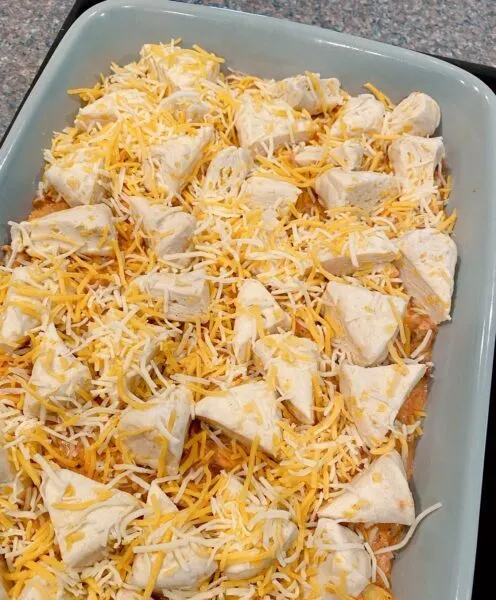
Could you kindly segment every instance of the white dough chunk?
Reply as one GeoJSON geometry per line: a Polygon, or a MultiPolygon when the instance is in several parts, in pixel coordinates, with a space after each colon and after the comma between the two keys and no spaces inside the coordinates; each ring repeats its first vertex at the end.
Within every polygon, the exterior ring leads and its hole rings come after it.
{"type": "Polygon", "coordinates": [[[326,558],[319,563],[316,579],[321,592],[321,600],[340,600],[337,595],[327,590],[326,586],[330,583],[341,589],[342,582],[344,581],[344,588],[347,595],[354,597],[359,596],[371,579],[372,573],[370,556],[366,550],[360,537],[350,529],[330,519],[320,518],[318,522],[313,539],[313,546],[317,548],[318,553],[326,558]],[[329,547],[335,547],[337,550],[328,550],[329,547]]]}
{"type": "Polygon", "coordinates": [[[167,197],[171,197],[180,193],[200,160],[205,147],[211,140],[214,134],[212,126],[207,125],[200,128],[195,135],[179,135],[151,148],[151,154],[156,171],[156,183],[159,189],[163,190],[167,197]]]}
{"type": "MultiPolygon", "coordinates": [[[[275,554],[284,556],[293,543],[297,536],[298,532],[298,527],[291,521],[284,521],[280,519],[273,519],[269,525],[270,533],[267,535],[269,550],[275,554]]],[[[228,564],[223,571],[224,576],[231,580],[240,580],[249,579],[255,576],[269,568],[274,563],[273,559],[268,558],[258,561],[248,562],[244,563],[228,564]]]]}
{"type": "Polygon", "coordinates": [[[198,92],[186,90],[188,91],[176,91],[161,101],[159,108],[169,110],[176,118],[183,114],[188,122],[200,122],[210,110],[210,105],[206,102],[202,101],[201,96],[198,92]]]}
{"type": "Polygon", "coordinates": [[[292,107],[298,110],[306,110],[310,115],[314,115],[331,110],[342,103],[343,99],[340,93],[340,84],[339,80],[335,78],[321,79],[319,73],[311,73],[309,74],[293,76],[279,81],[270,82],[266,85],[269,93],[285,101],[292,107]]]}
{"type": "Polygon", "coordinates": [[[391,365],[368,368],[352,365],[343,365],[340,370],[339,379],[340,390],[343,394],[348,411],[352,418],[363,441],[370,447],[381,445],[390,430],[401,407],[416,385],[424,375],[426,370],[425,365],[411,364],[403,367],[396,365],[391,365]]]}
{"type": "Polygon", "coordinates": [[[93,381],[99,396],[107,396],[114,402],[121,401],[127,405],[134,386],[141,380],[148,379],[151,362],[159,350],[161,342],[169,336],[169,332],[166,328],[151,324],[144,325],[141,320],[136,328],[136,321],[128,318],[128,313],[117,309],[111,309],[100,318],[89,323],[88,332],[98,343],[97,351],[93,354],[95,359],[94,368],[99,377],[93,381]]]}
{"type": "Polygon", "coordinates": [[[276,388],[286,402],[289,409],[298,420],[306,424],[314,424],[314,399],[313,386],[314,380],[318,375],[318,363],[319,353],[316,343],[306,338],[301,338],[291,334],[272,334],[256,342],[253,348],[254,354],[261,362],[267,374],[274,373],[276,388]]]}
{"type": "Polygon", "coordinates": [[[310,145],[296,150],[293,156],[296,165],[301,167],[310,166],[317,163],[330,164],[334,166],[340,166],[348,170],[354,171],[359,169],[363,157],[364,151],[362,144],[356,140],[347,140],[340,145],[335,147],[327,146],[316,146],[310,145]]]}
{"type": "Polygon", "coordinates": [[[229,554],[233,552],[251,552],[255,549],[265,552],[269,551],[274,556],[255,561],[240,562],[227,560],[222,572],[227,579],[242,580],[254,577],[271,566],[278,559],[284,557],[296,538],[298,530],[295,524],[291,521],[289,512],[275,509],[268,508],[257,499],[243,497],[243,485],[235,476],[222,473],[221,478],[222,484],[215,497],[214,513],[216,517],[231,522],[235,540],[229,542],[229,554]],[[242,512],[246,514],[249,520],[247,528],[243,518],[242,512]]]}
{"type": "Polygon", "coordinates": [[[250,279],[244,281],[239,290],[237,300],[237,312],[234,325],[233,344],[233,350],[236,358],[239,363],[247,362],[251,355],[252,345],[258,338],[259,332],[257,326],[261,326],[266,333],[275,333],[280,329],[285,330],[289,329],[291,322],[289,315],[284,311],[263,284],[256,280],[250,279]]]}
{"type": "Polygon", "coordinates": [[[104,126],[108,123],[130,116],[137,115],[140,109],[145,106],[150,109],[150,104],[145,93],[134,89],[122,89],[105,94],[99,98],[80,109],[75,121],[76,126],[84,130],[92,128],[98,125],[104,126]]]}
{"type": "Polygon", "coordinates": [[[415,518],[414,501],[407,480],[402,460],[397,451],[393,450],[374,461],[348,484],[344,492],[319,510],[319,516],[345,522],[373,524],[382,523],[393,523],[407,525],[411,525],[415,518]]]}
{"type": "Polygon", "coordinates": [[[173,475],[177,473],[190,423],[193,410],[193,402],[191,392],[183,386],[176,386],[148,399],[144,410],[138,409],[129,409],[123,412],[118,427],[119,434],[123,445],[138,465],[147,466],[156,469],[164,468],[167,475],[173,475]]]}
{"type": "Polygon", "coordinates": [[[420,136],[427,137],[432,136],[439,125],[441,117],[441,111],[438,103],[430,96],[421,92],[412,92],[409,96],[402,100],[393,110],[387,118],[386,129],[389,134],[399,134],[406,133],[415,136],[420,136]]]}
{"type": "Polygon", "coordinates": [[[176,275],[163,272],[152,273],[138,277],[133,281],[142,291],[148,294],[152,299],[163,300],[164,317],[172,321],[189,321],[199,318],[203,320],[207,317],[210,298],[208,283],[204,272],[199,270],[176,275]]]}
{"type": "Polygon", "coordinates": [[[73,165],[65,165],[54,163],[46,170],[45,175],[46,180],[49,184],[66,202],[71,207],[75,207],[81,205],[98,204],[102,201],[104,194],[104,189],[99,181],[100,171],[103,167],[103,161],[89,162],[75,158],[73,165]]]}
{"type": "Polygon", "coordinates": [[[269,455],[274,456],[281,436],[279,422],[282,418],[281,413],[275,393],[265,382],[258,381],[251,383],[244,384],[231,388],[223,394],[206,396],[195,405],[195,417],[222,428],[230,435],[250,446],[258,436],[259,442],[259,447],[269,455]]]}
{"type": "MultiPolygon", "coordinates": [[[[21,593],[18,597],[18,600],[47,600],[48,598],[51,600],[71,600],[71,595],[64,591],[62,581],[57,578],[54,582],[49,582],[43,577],[37,575],[26,581],[25,585],[21,593]]],[[[1,585],[0,586],[0,599],[4,600],[2,596],[1,585]]],[[[5,594],[5,600],[8,598],[7,594],[5,594]]]]}
{"type": "Polygon", "coordinates": [[[111,540],[120,539],[119,527],[122,520],[130,513],[139,507],[139,501],[131,495],[108,487],[84,476],[66,469],[45,473],[41,488],[41,492],[55,531],[55,535],[60,549],[63,561],[71,568],[80,568],[92,565],[106,556],[111,540]]]}
{"type": "Polygon", "coordinates": [[[148,492],[147,499],[147,505],[153,509],[158,508],[160,512],[160,514],[165,513],[176,513],[178,510],[177,506],[172,502],[166,493],[162,491],[159,484],[154,480],[150,485],[148,492]]]}
{"type": "Polygon", "coordinates": [[[203,54],[191,49],[184,49],[175,44],[145,44],[140,51],[140,55],[149,64],[151,77],[163,82],[168,83],[172,91],[190,90],[203,81],[215,81],[219,74],[219,61],[209,59],[203,54]]]}
{"type": "Polygon", "coordinates": [[[211,162],[207,170],[203,183],[203,193],[206,198],[231,198],[236,197],[240,189],[252,166],[252,161],[250,153],[244,148],[239,148],[235,146],[230,146],[223,149],[217,153],[211,162]]]}
{"type": "Polygon", "coordinates": [[[354,363],[363,366],[369,366],[382,362],[388,354],[388,343],[394,340],[399,330],[399,324],[398,319],[403,319],[408,301],[400,297],[387,295],[349,284],[330,281],[327,286],[324,299],[329,314],[339,327],[340,331],[336,337],[338,342],[350,353],[354,363]]]}
{"type": "Polygon", "coordinates": [[[457,259],[457,248],[455,242],[446,234],[432,228],[411,230],[400,237],[399,246],[402,255],[397,264],[406,290],[422,306],[436,325],[450,319],[451,302],[454,286],[454,277],[457,259]]]}
{"type": "Polygon", "coordinates": [[[0,315],[0,350],[11,352],[23,345],[27,341],[29,332],[41,325],[42,320],[48,311],[48,302],[50,294],[55,292],[56,286],[52,278],[46,275],[45,270],[39,267],[19,266],[13,270],[3,305],[3,309],[0,315]]]}
{"type": "Polygon", "coordinates": [[[386,235],[383,231],[372,229],[350,233],[341,253],[337,254],[328,249],[320,247],[317,254],[320,261],[325,270],[335,275],[346,275],[369,265],[383,264],[392,261],[398,256],[398,252],[394,244],[386,235]]]}
{"type": "Polygon", "coordinates": [[[269,155],[278,148],[308,140],[313,132],[314,127],[311,119],[293,110],[289,104],[279,99],[269,100],[246,93],[241,98],[241,105],[236,114],[235,122],[240,144],[244,148],[249,149],[254,155],[258,154],[269,155]]]}
{"type": "Polygon", "coordinates": [[[30,256],[39,257],[49,257],[72,252],[83,255],[92,256],[110,256],[113,252],[112,242],[116,241],[116,232],[113,221],[112,213],[108,206],[104,204],[80,206],[55,212],[39,218],[12,225],[11,231],[12,241],[12,247],[17,251],[26,251],[30,256]]]}
{"type": "Polygon", "coordinates": [[[136,553],[129,583],[139,588],[145,589],[151,576],[153,566],[160,555],[152,551],[151,547],[162,542],[166,538],[174,544],[176,548],[165,550],[158,575],[154,587],[154,592],[168,598],[170,590],[184,590],[193,591],[197,589],[200,584],[214,573],[217,567],[216,562],[211,560],[205,551],[205,547],[196,542],[203,540],[203,535],[196,527],[189,525],[177,525],[174,521],[176,515],[181,516],[176,506],[160,488],[155,480],[150,487],[147,499],[147,505],[153,512],[153,517],[158,518],[167,515],[173,518],[163,525],[145,527],[146,537],[142,552],[136,553]],[[149,546],[151,551],[146,551],[149,546]]]}
{"type": "Polygon", "coordinates": [[[333,124],[330,131],[331,135],[339,137],[343,135],[353,137],[357,137],[363,134],[368,134],[381,133],[385,115],[385,110],[383,104],[370,94],[362,94],[355,97],[351,97],[344,105],[336,120],[333,124]]]}
{"type": "Polygon", "coordinates": [[[393,141],[389,147],[388,154],[394,172],[403,182],[404,189],[413,189],[425,186],[428,189],[434,185],[435,173],[440,167],[445,156],[445,151],[443,141],[441,137],[433,138],[427,138],[416,136],[404,135],[393,141]]]}
{"type": "Polygon", "coordinates": [[[183,254],[190,249],[197,222],[194,216],[184,211],[169,207],[163,204],[156,203],[152,204],[144,197],[129,197],[129,204],[134,215],[142,220],[143,228],[147,236],[147,244],[154,249],[160,259],[176,263],[180,266],[188,266],[190,258],[175,257],[170,255],[183,254]]]}
{"type": "MultiPolygon", "coordinates": [[[[0,482],[0,486],[5,485],[9,485],[13,483],[16,475],[16,472],[10,460],[9,450],[4,448],[0,445],[0,482]]],[[[2,444],[3,440],[0,439],[0,444],[2,444]]]]}
{"type": "Polygon", "coordinates": [[[399,182],[394,176],[370,171],[348,171],[339,167],[329,169],[316,178],[314,186],[317,193],[325,208],[329,209],[337,207],[356,206],[368,211],[373,210],[378,203],[399,195],[400,191],[399,182]]]}
{"type": "MultiPolygon", "coordinates": [[[[216,570],[216,563],[209,561],[207,556],[203,555],[201,547],[194,543],[185,542],[190,535],[197,540],[202,538],[202,534],[193,527],[181,526],[179,530],[182,541],[179,546],[181,561],[178,563],[178,553],[171,551],[166,553],[154,587],[155,593],[161,593],[168,597],[167,590],[172,589],[196,589],[199,584],[216,570]]],[[[177,507],[161,489],[157,482],[153,481],[148,492],[146,505],[153,511],[153,515],[160,518],[164,514],[171,515],[179,512],[177,507]]],[[[156,553],[144,552],[136,555],[132,568],[131,583],[136,586],[144,589],[151,575],[152,565],[157,557],[156,553]]],[[[161,542],[168,530],[168,524],[156,527],[147,526],[148,534],[144,545],[153,545],[161,542]]],[[[176,537],[173,533],[172,540],[176,537]]]]}
{"type": "Polygon", "coordinates": [[[59,410],[58,414],[63,414],[64,408],[76,408],[80,403],[80,395],[82,391],[89,391],[92,376],[87,366],[71,354],[69,349],[60,338],[54,325],[50,324],[46,330],[40,348],[40,353],[34,363],[25,398],[23,408],[24,413],[29,416],[44,417],[53,420],[57,414],[42,404],[45,402],[59,410]]]}
{"type": "MultiPolygon", "coordinates": [[[[163,562],[154,586],[154,592],[170,599],[170,593],[178,590],[190,592],[196,591],[203,582],[209,579],[217,569],[217,563],[210,560],[203,546],[193,543],[180,546],[182,562],[178,562],[173,551],[166,551],[163,562]]],[[[130,583],[138,588],[145,589],[151,576],[152,566],[158,554],[150,551],[136,554],[131,573],[130,583]]],[[[157,531],[151,534],[147,541],[150,546],[159,543],[165,532],[164,528],[160,527],[157,531]]]]}
{"type": "Polygon", "coordinates": [[[243,185],[241,189],[240,195],[245,201],[247,205],[253,208],[261,208],[274,211],[280,208],[283,213],[287,213],[290,207],[295,205],[302,192],[298,187],[288,182],[267,177],[259,176],[251,176],[243,185]]]}

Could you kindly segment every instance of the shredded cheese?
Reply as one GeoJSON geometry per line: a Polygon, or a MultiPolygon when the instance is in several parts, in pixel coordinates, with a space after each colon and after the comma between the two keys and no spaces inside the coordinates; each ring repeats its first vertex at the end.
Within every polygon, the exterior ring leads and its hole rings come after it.
{"type": "MultiPolygon", "coordinates": [[[[219,69],[225,60],[195,45],[189,50],[173,39],[169,44],[146,44],[135,62],[116,66],[93,87],[69,90],[85,103],[71,126],[56,134],[45,154],[46,168],[31,217],[35,219],[78,202],[105,203],[112,211],[116,237],[111,239],[109,227],[102,229],[98,248],[111,247],[110,256],[87,257],[56,227],[43,238],[62,242],[72,249],[61,256],[27,256],[13,242],[0,269],[0,441],[8,456],[9,482],[0,486],[2,574],[16,598],[34,577],[67,596],[112,599],[118,590],[127,589],[139,556],[150,557],[150,573],[139,597],[151,598],[167,574],[190,573],[189,554],[208,563],[207,575],[194,583],[193,598],[320,598],[323,592],[316,573],[322,557],[311,544],[321,505],[331,501],[376,458],[397,448],[409,461],[424,412],[418,406],[380,447],[366,448],[337,386],[340,365],[350,361],[343,325],[325,311],[324,292],[328,281],[345,282],[393,296],[408,298],[395,264],[359,264],[360,235],[372,229],[393,240],[410,230],[430,227],[451,234],[458,215],[445,213],[452,182],[440,169],[431,190],[416,190],[379,201],[369,213],[353,205],[323,209],[314,190],[316,178],[334,165],[346,168],[345,142],[357,142],[364,148],[361,170],[391,174],[388,147],[399,135],[351,131],[341,117],[349,95],[339,91],[343,107],[331,107],[319,75],[305,72],[322,112],[312,116],[275,97],[264,79],[219,69]],[[174,434],[180,415],[174,411],[159,428],[160,453],[156,469],[129,452],[125,439],[145,440],[153,427],[119,431],[119,422],[125,410],[146,410],[162,390],[182,385],[195,401],[214,395],[222,412],[231,387],[263,379],[279,400],[275,456],[264,455],[258,434],[248,446],[238,430],[243,419],[261,426],[266,408],[254,400],[233,416],[239,426],[225,432],[195,420],[184,441],[174,434]],[[302,425],[285,407],[286,389],[272,363],[265,371],[254,357],[238,362],[232,347],[241,330],[248,344],[282,331],[273,322],[280,313],[257,303],[246,309],[237,305],[238,291],[247,278],[259,281],[276,301],[291,334],[313,340],[318,348],[318,371],[310,378],[316,423],[302,425]],[[75,520],[96,510],[119,490],[130,494],[141,504],[114,530],[104,559],[82,570],[64,565],[47,510],[65,510],[75,520]],[[204,194],[204,184],[211,161],[221,152],[256,136],[262,139],[246,151],[247,174],[228,187],[236,193],[204,194]],[[56,477],[58,468],[66,468],[105,485],[107,489],[81,501],[76,485],[69,485],[49,508],[43,495],[44,472],[56,477]],[[300,191],[289,204],[267,191],[260,206],[243,192],[247,177],[256,176],[268,190],[290,184],[300,191]],[[42,352],[41,340],[51,324],[68,350],[62,357],[42,352]],[[334,275],[324,267],[326,255],[348,257],[354,270],[345,276],[334,275]],[[322,150],[322,158],[304,167],[294,162],[300,141],[322,150]],[[186,243],[175,226],[161,226],[165,209],[168,218],[193,218],[194,225],[186,243]],[[77,389],[69,367],[76,358],[91,374],[91,382],[77,389]],[[176,473],[165,469],[168,452],[179,444],[183,453],[176,473]],[[159,281],[164,274],[176,281],[153,290],[138,284],[142,276],[159,281]],[[170,306],[183,304],[194,316],[183,321],[170,318],[170,306]],[[146,498],[156,484],[178,510],[164,509],[159,497],[146,498]],[[30,382],[38,357],[45,366],[41,385],[30,382]],[[182,277],[200,273],[205,287],[189,286],[182,277]],[[30,266],[31,280],[15,280],[15,269],[30,266]],[[236,494],[226,493],[226,479],[235,478],[241,486],[236,494]],[[132,208],[135,197],[144,201],[145,213],[137,217],[132,208]],[[21,332],[15,339],[8,338],[11,323],[21,332]],[[247,99],[253,110],[242,124],[247,99]],[[37,414],[29,414],[29,400],[36,401],[37,414]],[[339,123],[340,135],[331,135],[332,124],[339,123]],[[206,313],[194,309],[205,301],[206,313]]],[[[386,364],[397,364],[402,372],[408,363],[427,360],[436,329],[421,327],[422,313],[413,301],[404,320],[389,301],[399,334],[389,343],[386,364]]],[[[373,566],[372,579],[389,588],[389,574],[382,571],[375,557],[404,548],[422,519],[441,506],[437,504],[419,514],[401,542],[373,550],[374,543],[360,524],[352,527],[362,535],[373,566]]],[[[272,350],[293,369],[306,359],[294,348],[284,344],[272,350]]],[[[390,98],[368,82],[365,86],[383,105],[386,118],[395,107],[390,98]]],[[[64,540],[68,550],[86,539],[83,531],[72,527],[64,540]]],[[[346,577],[326,590],[348,600],[346,577]]],[[[218,176],[227,181],[241,170],[228,166],[218,176]]],[[[13,235],[26,236],[28,226],[13,224],[13,235]]],[[[184,598],[182,590],[164,590],[166,597],[184,598]]]]}

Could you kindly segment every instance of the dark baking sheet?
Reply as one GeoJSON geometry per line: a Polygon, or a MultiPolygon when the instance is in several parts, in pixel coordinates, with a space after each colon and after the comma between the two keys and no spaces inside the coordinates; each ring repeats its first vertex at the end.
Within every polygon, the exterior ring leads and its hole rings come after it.
{"type": "MultiPolygon", "coordinates": [[[[493,380],[486,447],[484,477],[479,525],[478,550],[477,554],[472,599],[487,598],[487,573],[491,573],[492,565],[492,553],[486,552],[492,539],[492,526],[491,509],[496,503],[495,485],[490,486],[490,465],[494,465],[496,457],[496,401],[492,401],[496,394],[496,360],[493,369],[493,380]]],[[[97,4],[101,0],[76,0],[60,31],[55,39],[13,118],[0,143],[1,146],[21,108],[54,51],[73,22],[87,9],[97,4]]],[[[473,74],[484,82],[496,93],[496,68],[461,60],[432,55],[433,56],[457,66],[473,74]]]]}

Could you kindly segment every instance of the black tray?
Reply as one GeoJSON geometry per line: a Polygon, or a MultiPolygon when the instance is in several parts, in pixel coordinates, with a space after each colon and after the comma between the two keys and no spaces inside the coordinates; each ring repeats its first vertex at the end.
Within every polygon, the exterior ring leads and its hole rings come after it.
{"type": "MultiPolygon", "coordinates": [[[[490,481],[490,465],[494,465],[496,457],[496,402],[492,401],[496,391],[496,360],[493,369],[493,381],[486,447],[484,477],[479,525],[478,549],[477,553],[472,600],[487,598],[487,588],[484,584],[487,579],[487,574],[492,572],[493,553],[487,551],[492,540],[492,520],[491,509],[496,503],[496,494],[490,481]]],[[[1,146],[21,108],[44,69],[48,61],[67,31],[76,19],[86,10],[102,1],[100,0],[76,0],[31,84],[15,114],[0,143],[1,146]]],[[[496,93],[496,68],[475,63],[435,55],[431,55],[461,68],[473,74],[485,83],[496,93]]]]}

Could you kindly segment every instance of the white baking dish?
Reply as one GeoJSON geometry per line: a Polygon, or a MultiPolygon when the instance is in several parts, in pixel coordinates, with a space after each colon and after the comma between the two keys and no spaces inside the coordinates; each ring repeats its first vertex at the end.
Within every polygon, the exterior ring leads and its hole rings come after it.
{"type": "Polygon", "coordinates": [[[158,0],[111,0],[96,6],[77,20],[61,42],[25,104],[0,151],[0,221],[7,237],[6,222],[26,217],[42,167],[42,149],[50,145],[51,132],[71,123],[78,107],[78,100],[65,94],[67,88],[92,86],[100,72],[107,72],[111,60],[121,64],[134,59],[142,43],[164,41],[181,36],[187,44],[196,43],[227,58],[231,67],[261,76],[282,77],[308,70],[339,78],[348,92],[359,93],[362,82],[371,81],[397,101],[413,90],[423,90],[436,98],[442,107],[442,133],[454,179],[452,206],[458,208],[459,218],[455,236],[460,252],[453,321],[442,327],[435,348],[436,371],[429,402],[429,416],[416,458],[415,487],[418,511],[440,500],[444,507],[423,524],[407,549],[402,552],[393,570],[394,590],[399,600],[468,600],[471,595],[493,354],[495,273],[496,129],[496,99],[493,93],[475,77],[448,64],[405,50],[317,28],[246,14],[158,0]]]}

